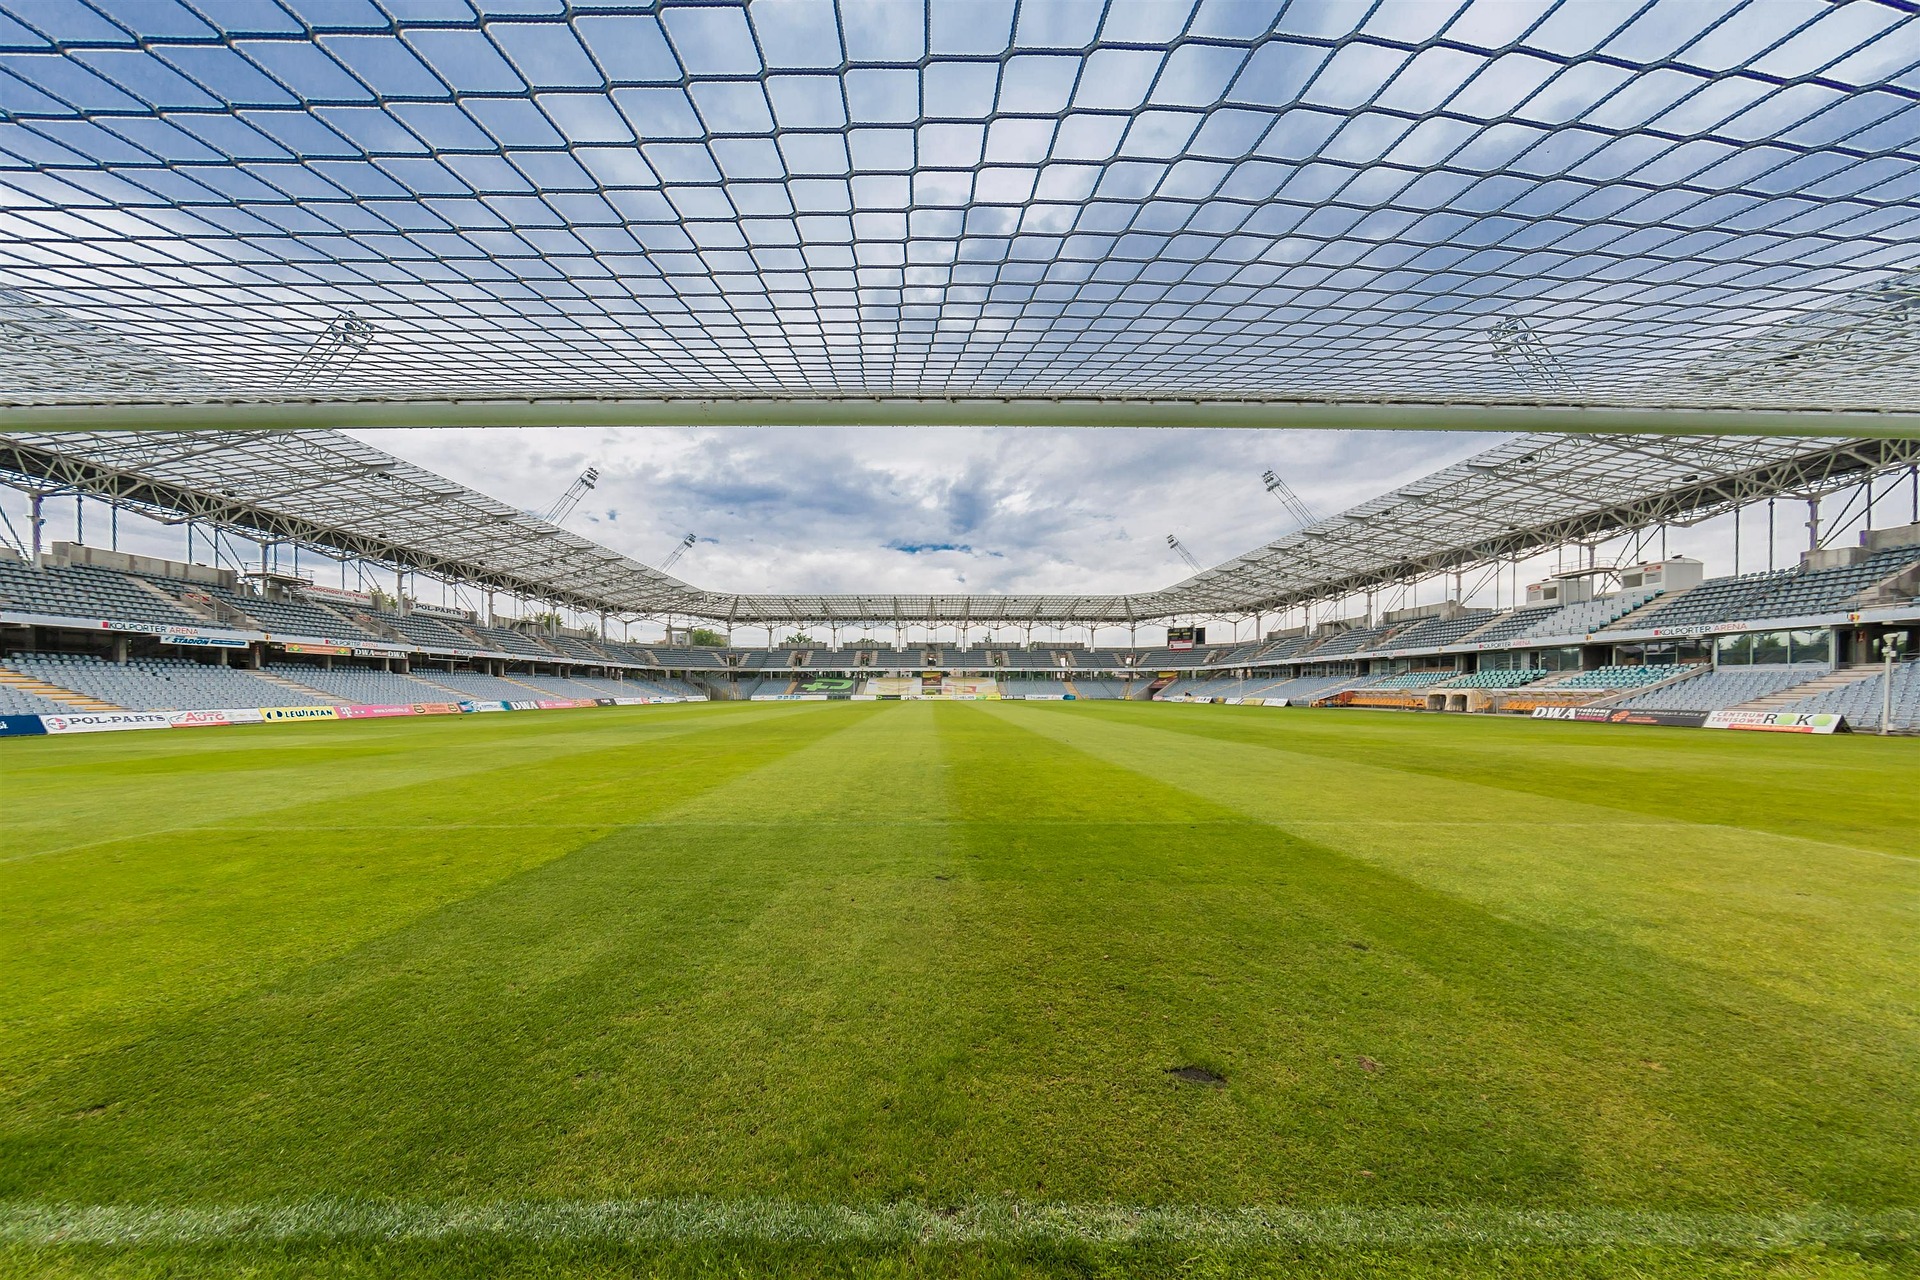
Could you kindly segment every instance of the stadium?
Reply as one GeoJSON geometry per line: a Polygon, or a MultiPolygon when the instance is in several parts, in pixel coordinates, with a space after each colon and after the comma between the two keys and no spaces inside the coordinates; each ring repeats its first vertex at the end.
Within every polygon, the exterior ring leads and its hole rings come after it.
{"type": "Polygon", "coordinates": [[[1889,0],[0,0],[0,1117],[0,1274],[27,1276],[730,1276],[1881,1277],[1920,1266],[1920,14],[1889,0]],[[942,501],[972,510],[962,531],[921,522],[903,468],[941,448],[942,501]],[[705,451],[713,477],[660,466],[657,440],[705,451]],[[1186,533],[1126,534],[1178,510],[1186,533]]]}

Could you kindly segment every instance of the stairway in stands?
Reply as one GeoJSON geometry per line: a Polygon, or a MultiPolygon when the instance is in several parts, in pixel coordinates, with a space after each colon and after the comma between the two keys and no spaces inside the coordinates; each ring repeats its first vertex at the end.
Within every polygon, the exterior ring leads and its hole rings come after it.
{"type": "Polygon", "coordinates": [[[1601,631],[1631,630],[1640,624],[1638,620],[1656,610],[1672,604],[1694,588],[1687,587],[1657,593],[1632,610],[1607,624],[1601,631]]]}
{"type": "Polygon", "coordinates": [[[1835,670],[1789,688],[1741,704],[1731,709],[1744,712],[1776,710],[1803,699],[1823,694],[1873,676],[1875,669],[1856,667],[1835,670]]]}
{"type": "Polygon", "coordinates": [[[416,670],[410,670],[404,673],[407,678],[443,691],[448,694],[450,700],[466,700],[477,696],[457,689],[434,680],[428,675],[416,670]]]}
{"type": "Polygon", "coordinates": [[[55,701],[86,712],[109,712],[123,710],[118,705],[64,688],[14,670],[0,666],[0,688],[55,701]]]}
{"type": "Polygon", "coordinates": [[[250,669],[245,669],[248,675],[263,681],[286,689],[307,699],[317,699],[330,704],[339,705],[347,703],[347,699],[308,686],[264,669],[250,669]]]}

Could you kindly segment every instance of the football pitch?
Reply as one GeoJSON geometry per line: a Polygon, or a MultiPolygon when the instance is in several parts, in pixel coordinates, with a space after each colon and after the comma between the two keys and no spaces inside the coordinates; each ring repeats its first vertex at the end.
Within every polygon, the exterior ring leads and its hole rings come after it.
{"type": "Polygon", "coordinates": [[[1830,739],[1252,707],[1013,702],[720,704],[0,741],[0,1273],[25,1276],[1656,1276],[1875,1277],[1920,1271],[1920,740],[1830,739]]]}

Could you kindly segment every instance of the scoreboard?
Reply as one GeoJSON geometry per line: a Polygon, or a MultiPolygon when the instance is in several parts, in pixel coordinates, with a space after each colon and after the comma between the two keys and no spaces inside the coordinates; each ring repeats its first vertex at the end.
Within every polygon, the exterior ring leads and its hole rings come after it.
{"type": "Polygon", "coordinates": [[[1190,650],[1198,644],[1204,644],[1206,640],[1206,631],[1204,627],[1185,626],[1168,627],[1167,634],[1167,647],[1172,650],[1190,650]]]}

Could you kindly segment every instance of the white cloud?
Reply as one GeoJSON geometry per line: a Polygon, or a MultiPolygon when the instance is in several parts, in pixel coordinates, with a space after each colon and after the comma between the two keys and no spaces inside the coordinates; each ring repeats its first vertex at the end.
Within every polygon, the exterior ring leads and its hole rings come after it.
{"type": "Polygon", "coordinates": [[[698,586],[727,591],[1084,592],[1140,591],[1172,583],[1188,572],[1163,542],[1172,531],[1205,563],[1215,563],[1277,537],[1290,527],[1285,511],[1262,487],[1261,472],[1274,467],[1309,504],[1328,514],[1486,447],[1494,437],[1474,434],[1137,430],[740,428],[378,431],[356,433],[374,445],[525,508],[542,511],[588,464],[600,468],[600,485],[567,524],[644,562],[659,563],[687,531],[701,538],[675,571],[698,586]]]}

